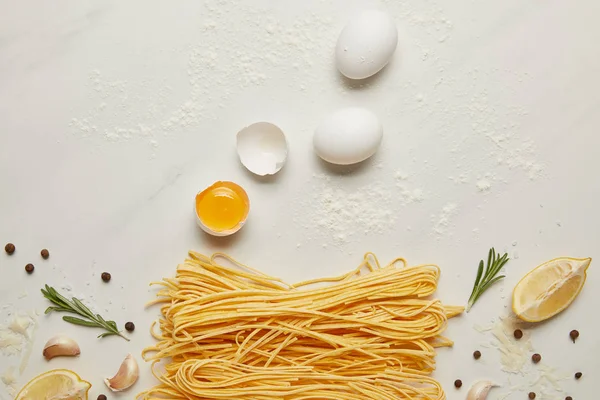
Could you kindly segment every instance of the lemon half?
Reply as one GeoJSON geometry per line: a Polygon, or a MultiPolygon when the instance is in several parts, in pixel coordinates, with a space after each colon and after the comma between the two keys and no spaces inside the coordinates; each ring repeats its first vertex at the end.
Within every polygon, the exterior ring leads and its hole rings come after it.
{"type": "Polygon", "coordinates": [[[34,378],[20,391],[14,400],[88,400],[88,392],[91,386],[89,382],[81,379],[75,372],[64,369],[55,369],[42,374],[34,378]]]}
{"type": "Polygon", "coordinates": [[[581,291],[586,280],[586,272],[591,262],[591,258],[578,258],[562,257],[545,262],[534,269],[521,279],[514,289],[512,307],[515,314],[521,319],[528,322],[540,322],[556,315],[568,307],[581,291]]]}

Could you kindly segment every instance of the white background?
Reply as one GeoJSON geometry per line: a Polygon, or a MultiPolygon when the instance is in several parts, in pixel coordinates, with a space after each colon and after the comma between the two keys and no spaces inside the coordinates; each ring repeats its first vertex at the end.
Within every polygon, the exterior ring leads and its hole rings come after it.
{"type": "MultiPolygon", "coordinates": [[[[464,304],[470,292],[478,262],[492,245],[514,258],[506,267],[507,278],[484,294],[472,312],[450,322],[447,335],[456,341],[455,348],[440,350],[436,375],[452,400],[465,398],[467,387],[456,392],[451,383],[459,377],[467,386],[479,378],[491,378],[510,388],[495,349],[482,347],[491,338],[472,329],[509,313],[511,289],[527,271],[554,256],[596,257],[600,237],[598,159],[600,115],[600,30],[597,19],[600,3],[593,0],[567,1],[469,0],[452,4],[439,0],[413,1],[177,1],[0,1],[0,243],[14,242],[18,251],[11,257],[0,253],[1,324],[10,321],[10,313],[35,309],[42,313],[47,304],[38,291],[45,283],[68,290],[120,325],[131,319],[138,326],[129,344],[119,338],[95,339],[96,330],[66,325],[58,315],[41,316],[32,356],[19,384],[42,372],[59,367],[71,368],[93,383],[91,399],[106,391],[101,379],[114,373],[128,351],[139,357],[141,349],[152,343],[147,329],[159,310],[143,308],[153,297],[148,282],[172,275],[189,248],[208,253],[219,249],[265,272],[293,281],[340,273],[356,266],[365,251],[375,251],[383,262],[402,255],[411,263],[438,263],[442,269],[438,295],[446,304],[464,304]],[[354,84],[339,77],[332,60],[336,37],[350,15],[370,6],[389,10],[397,23],[401,39],[394,59],[382,73],[365,83],[354,84]],[[355,168],[334,169],[319,161],[312,151],[312,131],[329,112],[346,105],[366,106],[380,116],[385,129],[383,146],[373,159],[355,168]],[[192,211],[194,194],[216,180],[234,180],[247,189],[253,206],[247,226],[235,236],[224,240],[210,239],[196,227],[192,211]],[[235,133],[244,126],[262,119],[276,123],[286,132],[290,151],[286,167],[272,179],[256,179],[242,168],[235,153],[235,133]],[[40,353],[45,341],[55,333],[67,333],[82,345],[81,358],[44,361],[40,353]],[[109,285],[99,280],[102,270],[114,275],[109,285]],[[30,261],[37,266],[31,277],[22,268],[30,261]],[[346,208],[348,219],[330,212],[337,207],[346,208]],[[38,251],[48,247],[51,258],[43,262],[38,251]],[[485,353],[478,363],[471,358],[475,348],[485,353]]],[[[546,364],[569,376],[556,398],[592,399],[600,365],[597,339],[600,277],[593,262],[583,292],[564,314],[531,330],[533,344],[546,364]],[[568,341],[568,332],[575,327],[582,333],[577,345],[568,341]],[[577,383],[570,376],[579,369],[585,377],[577,383]]],[[[108,398],[128,398],[155,383],[144,364],[142,378],[130,392],[108,398]]],[[[0,372],[19,360],[1,357],[0,372]]],[[[522,386],[529,377],[516,375],[511,382],[522,386]]],[[[508,399],[525,399],[526,393],[514,392],[508,399]]],[[[508,391],[497,389],[490,399],[508,391]]]]}

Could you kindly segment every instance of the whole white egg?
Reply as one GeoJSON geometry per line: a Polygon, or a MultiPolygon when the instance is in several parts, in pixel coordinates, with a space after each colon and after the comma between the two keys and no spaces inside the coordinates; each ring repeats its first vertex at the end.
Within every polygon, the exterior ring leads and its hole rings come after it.
{"type": "Polygon", "coordinates": [[[398,41],[398,32],[393,20],[387,13],[376,10],[367,10],[362,12],[348,22],[339,36],[336,48],[336,63],[339,70],[342,74],[351,79],[363,79],[374,75],[386,66],[396,49],[398,41]]]}
{"type": "Polygon", "coordinates": [[[377,116],[367,109],[356,107],[351,107],[338,110],[322,121],[316,130],[313,139],[314,148],[318,156],[324,160],[333,164],[346,165],[354,164],[365,160],[373,155],[381,144],[383,133],[383,128],[377,116]]]}

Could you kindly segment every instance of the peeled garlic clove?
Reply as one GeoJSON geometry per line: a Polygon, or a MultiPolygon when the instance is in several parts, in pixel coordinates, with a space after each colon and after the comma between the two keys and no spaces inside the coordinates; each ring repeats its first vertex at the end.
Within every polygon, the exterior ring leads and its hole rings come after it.
{"type": "Polygon", "coordinates": [[[65,336],[60,335],[52,338],[45,344],[43,351],[43,356],[48,360],[58,356],[78,356],[80,353],[80,349],[77,343],[72,339],[65,336]]]}
{"type": "Polygon", "coordinates": [[[104,381],[107,386],[113,391],[117,392],[125,390],[133,385],[137,380],[139,376],[139,368],[137,362],[133,356],[129,354],[122,363],[117,373],[114,377],[109,379],[107,377],[104,381]]]}
{"type": "Polygon", "coordinates": [[[478,381],[473,385],[469,391],[467,396],[467,400],[486,400],[488,393],[491,389],[497,385],[490,381],[478,381]]]}

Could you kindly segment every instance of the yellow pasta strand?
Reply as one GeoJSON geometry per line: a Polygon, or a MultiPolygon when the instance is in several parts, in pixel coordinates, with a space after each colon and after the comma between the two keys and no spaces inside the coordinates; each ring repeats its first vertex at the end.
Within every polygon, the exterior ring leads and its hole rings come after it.
{"type": "Polygon", "coordinates": [[[406,261],[400,258],[382,267],[375,256],[369,252],[355,270],[337,277],[310,280],[291,285],[240,263],[223,253],[215,253],[210,257],[191,251],[187,260],[178,267],[175,279],[168,278],[154,284],[162,287],[152,304],[161,304],[162,318],[150,329],[157,345],[145,348],[143,358],[153,362],[153,372],[160,384],[138,395],[138,400],[175,399],[211,400],[224,399],[255,400],[306,400],[310,399],[355,400],[373,399],[380,400],[445,400],[445,395],[439,383],[429,376],[435,368],[435,347],[452,346],[452,341],[442,336],[447,320],[463,312],[463,307],[445,306],[430,297],[436,289],[440,271],[436,265],[406,266],[406,261]]]}

